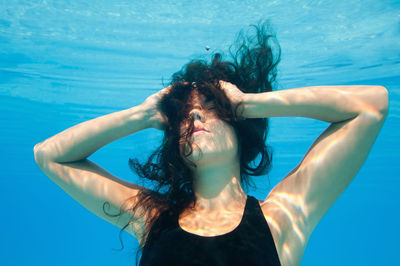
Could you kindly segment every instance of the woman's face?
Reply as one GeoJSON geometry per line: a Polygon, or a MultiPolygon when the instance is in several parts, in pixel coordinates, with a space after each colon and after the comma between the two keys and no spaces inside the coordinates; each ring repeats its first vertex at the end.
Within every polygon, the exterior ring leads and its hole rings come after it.
{"type": "MultiPolygon", "coordinates": [[[[206,102],[205,97],[194,90],[189,99],[190,108],[188,114],[189,117],[182,122],[180,129],[181,136],[189,126],[192,119],[195,127],[191,136],[193,151],[186,159],[190,160],[198,166],[206,166],[220,163],[237,158],[238,149],[237,138],[233,127],[226,122],[220,119],[215,112],[214,104],[212,101],[206,102]]],[[[180,144],[180,152],[182,157],[185,158],[184,153],[185,149],[188,150],[188,144],[181,141],[180,144]]]]}

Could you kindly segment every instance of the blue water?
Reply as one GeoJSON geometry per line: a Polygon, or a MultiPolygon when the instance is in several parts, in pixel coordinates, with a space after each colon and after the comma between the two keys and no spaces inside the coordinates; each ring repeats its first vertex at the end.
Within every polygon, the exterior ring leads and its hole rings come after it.
{"type": "MultiPolygon", "coordinates": [[[[294,1],[290,0],[262,1],[148,1],[143,0],[129,1],[55,1],[12,1],[0,0],[0,149],[1,167],[0,190],[1,213],[0,228],[0,254],[2,265],[133,265],[134,259],[130,252],[138,245],[128,234],[124,235],[126,247],[122,253],[111,250],[119,247],[118,228],[98,218],[75,202],[43,174],[35,165],[32,150],[35,144],[71,126],[95,117],[139,104],[148,96],[161,88],[164,81],[190,59],[195,57],[206,58],[213,51],[225,51],[240,29],[261,19],[270,18],[282,48],[282,61],[279,68],[279,89],[318,85],[365,84],[386,86],[390,95],[390,108],[387,120],[366,162],[352,183],[321,221],[312,235],[302,261],[302,265],[395,265],[397,260],[400,218],[398,190],[400,186],[398,161],[400,113],[400,1],[378,0],[294,1]]],[[[274,164],[269,183],[266,177],[257,179],[258,190],[248,192],[262,200],[276,183],[297,165],[315,138],[327,127],[328,123],[302,118],[272,118],[270,142],[274,149],[274,164]]],[[[128,168],[127,159],[151,152],[161,139],[161,133],[155,130],[146,130],[110,144],[92,155],[91,159],[115,175],[136,183],[137,177],[128,168]]]]}

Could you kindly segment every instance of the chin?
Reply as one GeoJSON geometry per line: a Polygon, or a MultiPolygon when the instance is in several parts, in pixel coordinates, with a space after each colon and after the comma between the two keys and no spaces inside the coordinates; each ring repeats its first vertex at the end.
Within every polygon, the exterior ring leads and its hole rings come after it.
{"type": "Polygon", "coordinates": [[[222,152],[208,151],[206,150],[202,152],[196,147],[193,148],[193,153],[189,156],[186,159],[194,163],[197,167],[214,165],[221,164],[225,163],[228,160],[235,159],[237,154],[233,151],[226,151],[222,152]]]}

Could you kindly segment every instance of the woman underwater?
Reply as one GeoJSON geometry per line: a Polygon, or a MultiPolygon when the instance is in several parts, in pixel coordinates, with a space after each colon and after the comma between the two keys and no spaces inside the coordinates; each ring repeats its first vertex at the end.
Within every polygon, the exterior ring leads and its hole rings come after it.
{"type": "Polygon", "coordinates": [[[34,151],[36,163],[47,176],[83,206],[98,216],[137,237],[142,255],[139,265],[299,265],[311,234],[316,225],[350,183],[363,164],[385,120],[388,109],[388,92],[383,86],[318,86],[272,91],[276,75],[276,67],[280,59],[280,50],[273,35],[269,33],[267,25],[254,26],[255,35],[239,38],[235,49],[231,51],[231,61],[223,61],[221,54],[214,54],[211,63],[195,60],[173,75],[171,85],[150,96],[141,104],[128,109],[102,116],[76,125],[36,145],[34,151]],[[250,176],[259,176],[268,172],[271,162],[271,153],[265,143],[268,131],[268,117],[283,117],[288,116],[307,117],[329,122],[329,126],[314,142],[300,163],[275,186],[264,200],[258,200],[245,192],[242,187],[251,183],[250,176]],[[155,188],[151,189],[118,179],[86,158],[110,142],[148,128],[164,130],[162,145],[142,164],[137,160],[130,160],[130,166],[141,177],[151,181],[155,188]]]}

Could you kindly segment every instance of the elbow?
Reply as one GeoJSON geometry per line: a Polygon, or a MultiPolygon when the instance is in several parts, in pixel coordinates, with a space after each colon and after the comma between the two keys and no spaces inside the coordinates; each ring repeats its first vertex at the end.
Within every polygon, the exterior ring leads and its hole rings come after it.
{"type": "Polygon", "coordinates": [[[37,165],[39,166],[43,164],[45,156],[44,155],[44,150],[40,147],[41,145],[41,143],[39,143],[35,145],[33,149],[34,154],[34,158],[37,165]]]}
{"type": "Polygon", "coordinates": [[[388,95],[388,91],[385,87],[381,86],[368,86],[368,89],[366,91],[365,97],[363,101],[361,101],[360,110],[359,114],[361,114],[365,117],[370,117],[371,121],[375,121],[379,123],[385,120],[388,113],[389,105],[388,95]]]}
{"type": "Polygon", "coordinates": [[[386,88],[382,86],[367,86],[367,88],[364,95],[365,95],[364,99],[360,101],[359,109],[358,114],[359,115],[373,123],[382,124],[385,120],[387,116],[389,107],[388,92],[386,88]]]}
{"type": "Polygon", "coordinates": [[[378,114],[381,119],[385,119],[388,113],[389,107],[389,95],[388,91],[385,87],[381,86],[376,86],[375,93],[375,107],[378,114]]]}

